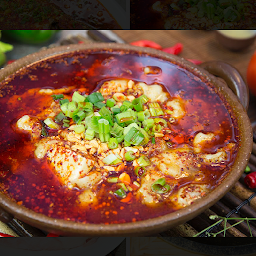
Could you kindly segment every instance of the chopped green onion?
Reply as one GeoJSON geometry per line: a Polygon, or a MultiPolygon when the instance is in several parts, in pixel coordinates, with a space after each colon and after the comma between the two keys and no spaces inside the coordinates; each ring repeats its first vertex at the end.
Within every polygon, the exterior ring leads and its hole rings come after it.
{"type": "Polygon", "coordinates": [[[127,111],[129,108],[132,109],[133,105],[130,101],[125,100],[120,108],[120,111],[123,112],[127,111]]]}
{"type": "Polygon", "coordinates": [[[85,131],[85,129],[84,125],[75,125],[74,127],[74,131],[77,133],[81,133],[85,131]]]}
{"type": "Polygon", "coordinates": [[[101,93],[97,92],[93,92],[95,93],[92,93],[86,97],[86,101],[89,102],[93,103],[94,104],[98,102],[100,102],[104,101],[104,99],[101,93]]]}
{"type": "Polygon", "coordinates": [[[118,159],[114,160],[112,164],[115,165],[123,162],[122,161],[120,158],[116,158],[118,159]]]}
{"type": "Polygon", "coordinates": [[[124,128],[120,126],[116,123],[115,122],[113,128],[112,126],[110,131],[111,135],[113,135],[115,137],[119,137],[124,134],[123,133],[124,128]]]}
{"type": "Polygon", "coordinates": [[[137,166],[134,170],[136,176],[141,178],[142,177],[146,174],[146,170],[145,167],[141,166],[137,166]]]}
{"type": "Polygon", "coordinates": [[[90,128],[92,130],[93,130],[98,133],[99,131],[99,127],[98,120],[101,118],[97,116],[93,116],[89,118],[88,119],[86,123],[89,129],[90,128]]]}
{"type": "Polygon", "coordinates": [[[120,143],[124,140],[124,135],[119,135],[121,136],[117,136],[116,138],[119,144],[120,143]]]}
{"type": "Polygon", "coordinates": [[[114,108],[111,108],[111,112],[112,111],[114,115],[119,114],[121,112],[120,108],[116,107],[112,107],[114,108]]]}
{"type": "Polygon", "coordinates": [[[109,121],[105,119],[101,119],[98,121],[99,127],[99,135],[101,142],[108,142],[110,138],[110,128],[109,121]]]}
{"type": "Polygon", "coordinates": [[[131,146],[131,143],[127,141],[124,141],[124,147],[128,147],[131,146]]]}
{"type": "Polygon", "coordinates": [[[85,97],[81,95],[78,91],[76,91],[73,93],[72,100],[73,101],[79,103],[80,102],[84,102],[85,101],[85,97]]]}
{"type": "Polygon", "coordinates": [[[72,119],[73,119],[75,123],[78,123],[82,121],[86,116],[86,115],[84,111],[80,111],[78,112],[75,114],[74,114],[72,119]]]}
{"type": "Polygon", "coordinates": [[[41,136],[46,137],[48,136],[48,133],[45,127],[42,125],[41,136]]]}
{"type": "Polygon", "coordinates": [[[116,138],[110,138],[108,143],[108,147],[111,149],[116,149],[118,146],[118,142],[116,138]]]}
{"type": "Polygon", "coordinates": [[[143,134],[144,138],[144,139],[140,145],[146,145],[148,143],[149,139],[149,135],[148,134],[144,129],[140,128],[139,127],[139,131],[143,134]]]}
{"type": "Polygon", "coordinates": [[[249,166],[247,165],[244,171],[245,173],[249,173],[251,170],[249,166]]]}
{"type": "Polygon", "coordinates": [[[140,187],[140,184],[136,181],[134,181],[133,184],[138,187],[140,187]]]}
{"type": "Polygon", "coordinates": [[[67,127],[67,129],[70,125],[70,120],[66,119],[64,119],[63,122],[63,127],[67,127]]]}
{"type": "Polygon", "coordinates": [[[100,109],[106,106],[106,104],[102,102],[96,102],[95,104],[94,102],[94,106],[100,109]]]}
{"type": "Polygon", "coordinates": [[[126,142],[130,143],[134,145],[139,145],[143,142],[144,138],[144,136],[139,130],[134,127],[131,127],[131,128],[127,134],[125,135],[124,140],[126,142]]]}
{"type": "Polygon", "coordinates": [[[111,154],[109,155],[102,160],[105,164],[110,165],[108,164],[113,164],[111,163],[117,159],[119,158],[114,154],[111,154]]]}
{"type": "Polygon", "coordinates": [[[63,105],[65,103],[69,103],[69,100],[68,99],[64,99],[59,101],[60,105],[63,105]]]}
{"type": "Polygon", "coordinates": [[[76,110],[77,110],[77,103],[75,102],[69,102],[68,105],[68,110],[72,111],[72,112],[76,110]]]}
{"type": "Polygon", "coordinates": [[[68,107],[69,101],[64,103],[63,103],[60,107],[63,113],[66,115],[67,111],[68,111],[68,107]]]}
{"type": "Polygon", "coordinates": [[[107,177],[107,182],[112,183],[117,183],[118,181],[118,177],[109,177],[108,179],[107,177]]]}
{"type": "Polygon", "coordinates": [[[151,116],[159,116],[164,114],[159,104],[160,103],[153,102],[155,103],[149,103],[149,110],[151,114],[151,116]]]}
{"type": "Polygon", "coordinates": [[[87,129],[85,133],[85,139],[88,140],[92,140],[93,139],[95,135],[95,131],[91,129],[87,129]]]}
{"type": "Polygon", "coordinates": [[[133,126],[134,128],[139,129],[139,126],[135,123],[131,123],[133,124],[130,124],[126,127],[123,128],[123,134],[126,135],[133,126]]]}
{"type": "Polygon", "coordinates": [[[64,95],[62,94],[58,94],[60,95],[51,95],[51,97],[55,100],[63,99],[64,97],[64,95]]]}
{"type": "Polygon", "coordinates": [[[143,103],[140,97],[139,98],[135,98],[132,102],[134,109],[138,112],[143,110],[143,103]]]}
{"type": "Polygon", "coordinates": [[[93,104],[90,102],[79,102],[78,104],[78,108],[83,110],[87,112],[92,112],[93,110],[93,104]]]}
{"type": "Polygon", "coordinates": [[[111,108],[115,106],[116,102],[114,99],[107,99],[106,103],[107,107],[111,108]]]}
{"type": "Polygon", "coordinates": [[[161,194],[166,193],[170,191],[170,187],[167,183],[166,185],[166,182],[164,178],[161,178],[159,179],[152,184],[151,188],[153,192],[161,194]]]}
{"type": "Polygon", "coordinates": [[[137,113],[138,119],[141,123],[142,122],[146,119],[145,111],[141,111],[137,113]]]}
{"type": "Polygon", "coordinates": [[[62,113],[64,112],[60,112],[55,118],[56,123],[57,122],[60,122],[67,117],[62,113]]]}
{"type": "Polygon", "coordinates": [[[157,133],[162,132],[160,131],[164,128],[159,124],[154,124],[153,127],[152,131],[155,133],[157,133]]]}
{"type": "Polygon", "coordinates": [[[54,122],[51,118],[48,118],[44,120],[44,122],[49,128],[54,129],[59,129],[59,125],[54,122]]]}
{"type": "Polygon", "coordinates": [[[155,144],[156,143],[155,138],[156,137],[152,137],[152,144],[155,144]]]}
{"type": "Polygon", "coordinates": [[[72,116],[78,112],[80,110],[78,109],[77,108],[77,103],[75,102],[68,102],[70,103],[65,103],[61,105],[61,109],[66,116],[72,118],[72,116]]]}
{"type": "Polygon", "coordinates": [[[128,190],[124,183],[120,183],[117,185],[120,185],[123,190],[127,192],[128,190]]]}
{"type": "Polygon", "coordinates": [[[134,122],[136,120],[136,116],[137,116],[134,111],[130,110],[128,110],[128,111],[120,113],[115,116],[117,120],[118,123],[120,124],[128,122],[128,124],[134,122]]]}
{"type": "Polygon", "coordinates": [[[107,122],[109,122],[112,127],[114,123],[113,122],[113,117],[111,111],[104,106],[100,109],[99,114],[105,119],[109,121],[107,122]]]}
{"type": "Polygon", "coordinates": [[[146,157],[144,156],[140,156],[142,157],[139,157],[137,161],[140,166],[145,167],[150,165],[151,164],[150,160],[146,157]]]}
{"type": "Polygon", "coordinates": [[[126,152],[124,156],[126,161],[133,161],[136,157],[134,152],[133,151],[130,151],[126,152]]]}
{"type": "Polygon", "coordinates": [[[147,96],[143,94],[144,95],[142,95],[139,97],[143,104],[147,102],[149,101],[147,100],[149,100],[147,96]]]}
{"type": "Polygon", "coordinates": [[[113,97],[117,102],[122,102],[126,100],[126,96],[122,93],[118,93],[118,92],[114,94],[113,97]]]}
{"type": "Polygon", "coordinates": [[[161,118],[154,118],[154,122],[155,124],[159,124],[164,127],[167,127],[167,121],[165,119],[161,118]]]}
{"type": "Polygon", "coordinates": [[[126,192],[122,189],[124,188],[121,188],[117,190],[114,192],[115,195],[121,198],[125,198],[126,196],[126,192]]]}
{"type": "Polygon", "coordinates": [[[143,121],[143,125],[146,131],[147,131],[152,128],[153,128],[154,123],[154,119],[147,119],[143,121]]]}

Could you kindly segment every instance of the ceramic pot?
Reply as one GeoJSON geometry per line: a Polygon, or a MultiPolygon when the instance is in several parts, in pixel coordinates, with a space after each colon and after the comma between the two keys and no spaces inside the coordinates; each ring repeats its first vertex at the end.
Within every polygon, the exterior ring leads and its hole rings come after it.
{"type": "MultiPolygon", "coordinates": [[[[12,63],[0,71],[0,82],[24,67],[28,68],[35,63],[39,63],[46,60],[71,56],[80,53],[91,54],[95,52],[101,52],[101,54],[112,52],[117,52],[121,57],[126,54],[135,55],[139,58],[145,58],[150,62],[154,63],[154,60],[163,61],[187,70],[208,83],[217,88],[218,92],[230,106],[237,120],[240,137],[240,146],[235,160],[228,175],[225,178],[216,188],[204,197],[196,201],[192,204],[180,210],[155,218],[134,222],[127,223],[106,225],[102,224],[85,224],[53,218],[37,213],[18,204],[11,200],[5,195],[0,193],[1,220],[7,222],[13,217],[21,220],[37,228],[62,235],[75,236],[133,236],[155,234],[163,231],[192,219],[210,207],[226,194],[240,177],[247,165],[251,153],[253,140],[251,124],[246,112],[248,105],[249,98],[248,89],[238,71],[229,65],[222,62],[213,62],[203,63],[201,67],[193,64],[182,58],[160,51],[148,48],[142,48],[124,44],[98,43],[86,44],[63,46],[45,50],[27,56],[12,63]],[[232,90],[238,95],[236,96],[232,91],[232,90]],[[228,85],[233,89],[231,90],[228,85]]],[[[122,65],[120,62],[116,65],[122,65]]]]}

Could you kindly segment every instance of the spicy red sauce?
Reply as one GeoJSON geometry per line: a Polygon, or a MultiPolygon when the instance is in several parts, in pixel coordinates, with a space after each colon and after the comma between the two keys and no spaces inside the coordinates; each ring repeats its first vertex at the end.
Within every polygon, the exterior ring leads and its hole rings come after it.
{"type": "MultiPolygon", "coordinates": [[[[13,200],[36,212],[55,218],[91,223],[121,223],[142,220],[163,215],[176,210],[173,206],[163,203],[157,207],[147,207],[133,197],[129,203],[124,203],[108,193],[112,185],[104,183],[99,184],[98,189],[104,192],[97,205],[84,207],[75,202],[80,193],[78,189],[69,189],[62,185],[47,164],[47,160],[39,161],[34,158],[34,151],[35,147],[28,136],[14,131],[13,126],[20,117],[26,114],[35,116],[41,112],[45,105],[49,105],[52,100],[50,96],[40,96],[31,95],[25,98],[27,90],[35,88],[60,88],[66,86],[73,86],[77,88],[87,88],[89,93],[99,88],[104,81],[116,78],[131,79],[135,81],[142,81],[148,84],[159,83],[169,92],[171,97],[182,95],[183,100],[188,100],[186,107],[187,115],[172,127],[177,144],[179,140],[177,136],[182,136],[182,142],[192,146],[195,134],[200,131],[215,131],[221,128],[224,132],[206,152],[212,153],[231,142],[235,143],[238,149],[239,137],[235,119],[230,108],[212,86],[184,69],[172,63],[153,57],[115,52],[93,52],[89,54],[80,52],[75,54],[67,54],[65,58],[52,58],[33,65],[18,72],[1,83],[0,100],[1,109],[0,116],[0,190],[13,200]],[[157,71],[147,75],[143,73],[146,66],[151,66],[157,71]]],[[[213,189],[227,175],[236,156],[236,152],[229,159],[227,165],[220,168],[212,167],[205,168],[204,172],[205,180],[213,189]]],[[[129,164],[126,169],[132,180],[137,180],[129,164]]],[[[191,181],[184,179],[183,184],[191,181]]]]}

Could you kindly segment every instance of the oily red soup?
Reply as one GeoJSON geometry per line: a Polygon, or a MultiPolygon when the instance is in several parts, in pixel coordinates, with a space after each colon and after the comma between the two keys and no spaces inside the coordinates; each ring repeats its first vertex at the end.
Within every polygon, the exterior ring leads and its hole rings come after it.
{"type": "Polygon", "coordinates": [[[118,223],[133,222],[161,216],[183,208],[204,196],[221,183],[228,174],[235,159],[239,145],[239,136],[236,119],[227,103],[209,83],[175,64],[151,56],[115,51],[83,51],[47,59],[20,70],[1,83],[0,144],[0,191],[16,202],[34,211],[54,218],[86,223],[118,223]],[[81,116],[70,113],[67,108],[75,105],[81,116]],[[107,124],[102,133],[100,126],[107,124]],[[95,96],[99,97],[97,102],[91,99],[95,96]],[[62,112],[62,119],[55,118],[62,112]],[[93,120],[98,123],[95,127],[93,120]],[[66,99],[65,103],[60,101],[66,99]]]}

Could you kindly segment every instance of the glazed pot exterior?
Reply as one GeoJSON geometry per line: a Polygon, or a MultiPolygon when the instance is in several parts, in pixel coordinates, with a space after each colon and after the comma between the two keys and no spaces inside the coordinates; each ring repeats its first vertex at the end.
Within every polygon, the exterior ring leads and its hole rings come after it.
{"type": "MultiPolygon", "coordinates": [[[[192,204],[180,210],[155,218],[136,222],[106,225],[104,224],[86,224],[51,218],[42,214],[33,211],[15,203],[4,194],[0,194],[0,207],[11,215],[31,225],[46,231],[68,236],[133,236],[154,234],[163,231],[192,219],[211,206],[227,193],[240,177],[244,170],[248,162],[252,147],[252,130],[250,122],[245,109],[248,105],[248,93],[246,97],[246,87],[242,93],[244,98],[242,106],[235,94],[228,88],[227,84],[204,69],[189,62],[182,58],[149,48],[144,48],[122,44],[93,43],[91,44],[83,44],[58,47],[38,52],[27,56],[9,65],[0,71],[0,82],[10,75],[23,68],[42,60],[75,52],[81,52],[85,51],[89,53],[102,50],[109,51],[120,51],[124,54],[128,54],[145,55],[176,64],[180,67],[185,69],[197,76],[212,84],[225,99],[231,107],[233,112],[237,119],[239,134],[240,132],[240,145],[235,162],[226,178],[214,190],[204,197],[196,201],[192,204]]],[[[9,220],[11,216],[8,216],[4,219],[9,220]]]]}

